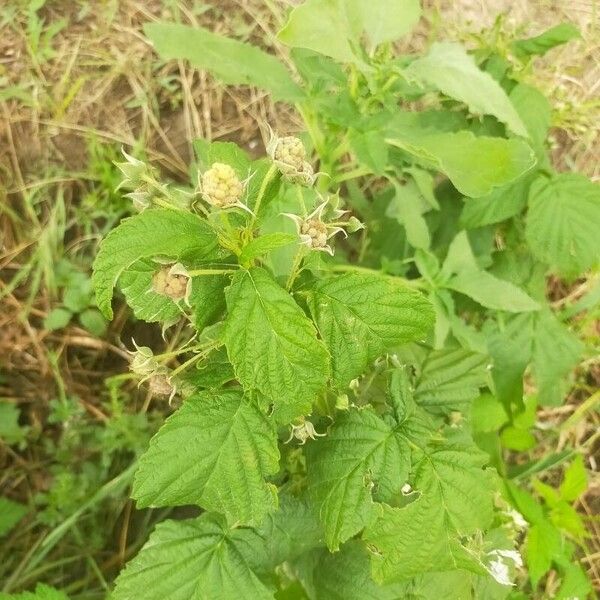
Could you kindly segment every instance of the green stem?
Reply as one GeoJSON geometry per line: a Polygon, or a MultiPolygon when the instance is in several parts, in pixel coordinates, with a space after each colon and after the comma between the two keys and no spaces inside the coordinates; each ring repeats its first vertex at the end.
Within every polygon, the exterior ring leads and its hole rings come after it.
{"type": "Polygon", "coordinates": [[[188,271],[188,275],[191,277],[207,275],[219,275],[233,273],[238,269],[196,269],[188,271]]]}
{"type": "Polygon", "coordinates": [[[305,255],[305,246],[300,246],[294,258],[294,260],[290,274],[286,283],[286,289],[289,291],[301,270],[300,266],[305,255]]]}
{"type": "Polygon", "coordinates": [[[258,217],[259,210],[268,185],[273,178],[277,171],[277,167],[274,162],[270,167],[262,181],[255,204],[253,208],[253,214],[249,226],[249,231],[252,230],[258,217]]]}
{"type": "Polygon", "coordinates": [[[371,172],[370,170],[364,167],[358,167],[352,170],[336,175],[335,179],[337,183],[357,178],[370,174],[371,172]]]}

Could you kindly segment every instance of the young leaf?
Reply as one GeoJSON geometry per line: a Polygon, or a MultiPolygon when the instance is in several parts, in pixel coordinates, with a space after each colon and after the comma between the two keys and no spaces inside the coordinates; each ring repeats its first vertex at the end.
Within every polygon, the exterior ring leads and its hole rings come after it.
{"type": "Polygon", "coordinates": [[[401,344],[424,339],[434,323],[433,310],[428,300],[418,292],[389,277],[367,274],[350,273],[339,276],[328,277],[318,282],[309,292],[308,304],[319,331],[331,354],[333,379],[340,388],[347,386],[350,381],[363,373],[371,361],[385,352],[401,344]]]}
{"type": "Polygon", "coordinates": [[[549,101],[544,94],[535,88],[526,84],[520,83],[513,88],[510,94],[510,98],[512,103],[515,107],[527,129],[533,146],[541,160],[545,160],[545,148],[546,140],[551,123],[552,114],[552,108],[549,101]]]}
{"type": "Polygon", "coordinates": [[[216,235],[207,223],[194,214],[173,210],[151,209],[122,221],[120,225],[109,233],[101,244],[93,266],[94,270],[92,278],[95,289],[98,307],[107,319],[111,319],[113,314],[111,304],[113,289],[122,272],[139,259],[157,256],[165,256],[175,261],[186,254],[193,254],[195,259],[206,259],[215,255],[217,244],[216,235]]]}
{"type": "Polygon", "coordinates": [[[329,359],[325,346],[317,339],[315,327],[288,293],[277,284],[267,272],[259,267],[237,272],[226,294],[228,311],[223,338],[237,377],[246,389],[259,391],[276,404],[294,405],[302,413],[324,387],[329,375],[329,359]]]}
{"type": "Polygon", "coordinates": [[[576,276],[597,265],[600,257],[600,237],[598,233],[598,223],[600,223],[600,187],[582,175],[570,173],[571,174],[558,174],[547,180],[537,179],[531,187],[529,195],[529,210],[526,222],[526,236],[532,251],[538,259],[547,263],[566,276],[576,276]]]}
{"type": "Polygon", "coordinates": [[[137,500],[138,507],[197,504],[208,510],[222,512],[231,523],[260,524],[266,514],[274,510],[277,505],[276,487],[265,482],[265,478],[277,472],[279,456],[276,433],[272,423],[253,405],[246,400],[238,389],[202,393],[187,399],[181,408],[172,415],[151,441],[149,449],[142,455],[134,481],[132,496],[137,500]]]}
{"type": "Polygon", "coordinates": [[[533,167],[536,161],[533,150],[522,141],[515,139],[505,139],[493,137],[477,137],[469,131],[437,133],[424,129],[397,127],[392,124],[386,138],[387,143],[402,149],[420,159],[425,165],[437,168],[446,174],[456,188],[464,195],[475,198],[487,195],[496,187],[505,185],[515,180],[533,167]]]}
{"type": "Polygon", "coordinates": [[[513,52],[522,59],[535,55],[543,55],[551,49],[568,42],[573,39],[580,38],[581,35],[578,29],[570,23],[563,23],[549,29],[537,36],[530,38],[514,41],[511,45],[513,52]]]}
{"type": "Polygon", "coordinates": [[[262,554],[262,540],[245,529],[228,529],[217,515],[205,513],[196,519],[179,521],[168,520],[158,524],[146,545],[127,565],[117,579],[115,589],[111,596],[112,600],[137,600],[142,597],[146,600],[202,600],[213,598],[224,600],[273,600],[273,595],[250,568],[248,553],[262,554]]]}
{"type": "Polygon", "coordinates": [[[389,500],[400,493],[400,489],[407,481],[411,463],[410,442],[423,443],[429,434],[428,425],[419,412],[408,411],[404,418],[395,424],[383,420],[370,407],[362,410],[352,410],[340,416],[325,438],[311,444],[307,450],[307,466],[310,497],[316,502],[325,532],[325,539],[330,550],[337,550],[339,545],[357,533],[370,522],[373,510],[373,493],[378,499],[389,500]]]}
{"type": "Polygon", "coordinates": [[[587,488],[588,482],[588,477],[581,454],[577,456],[565,471],[563,480],[559,488],[560,494],[563,499],[569,502],[573,502],[577,500],[581,494],[583,494],[587,488]]]}
{"type": "Polygon", "coordinates": [[[274,250],[291,244],[298,241],[298,236],[293,234],[283,233],[267,233],[250,241],[243,249],[239,257],[240,264],[249,265],[253,260],[274,250]]]}
{"type": "Polygon", "coordinates": [[[443,42],[433,44],[427,55],[412,62],[404,72],[406,76],[427,85],[433,86],[448,96],[465,103],[472,113],[493,115],[518,135],[528,137],[528,132],[519,115],[499,83],[487,73],[479,69],[474,60],[460,44],[443,42]]]}
{"type": "Polygon", "coordinates": [[[540,309],[540,305],[521,289],[510,282],[499,279],[485,271],[477,269],[467,269],[460,272],[446,283],[446,287],[468,296],[483,306],[488,308],[510,312],[518,312],[535,311],[540,309]]]}
{"type": "Polygon", "coordinates": [[[425,250],[429,248],[430,244],[430,233],[426,222],[423,216],[423,212],[427,210],[417,186],[413,181],[409,181],[406,185],[394,185],[396,191],[395,195],[391,201],[386,212],[386,216],[397,219],[399,223],[404,226],[409,243],[416,248],[425,250]]]}
{"type": "Polygon", "coordinates": [[[302,91],[292,78],[286,67],[275,57],[251,45],[213,33],[201,27],[190,27],[182,24],[146,23],[143,30],[153,43],[158,54],[165,60],[176,59],[189,60],[192,65],[200,69],[206,69],[226,84],[244,84],[253,85],[271,92],[276,100],[296,101],[302,97],[302,91]]]}

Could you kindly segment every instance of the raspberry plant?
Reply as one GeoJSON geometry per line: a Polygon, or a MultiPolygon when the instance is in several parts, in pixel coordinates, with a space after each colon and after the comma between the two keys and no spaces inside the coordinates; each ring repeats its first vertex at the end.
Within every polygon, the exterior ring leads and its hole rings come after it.
{"type": "Polygon", "coordinates": [[[571,504],[585,488],[585,469],[574,461],[564,481],[580,481],[542,507],[522,485],[521,473],[534,474],[569,458],[556,456],[515,469],[506,463],[503,448],[531,448],[530,426],[536,403],[554,405],[562,401],[567,377],[584,350],[545,299],[545,279],[550,273],[574,278],[595,266],[599,252],[600,193],[583,175],[554,173],[545,148],[552,110],[542,94],[521,80],[533,57],[574,36],[573,29],[471,54],[457,44],[436,43],[423,55],[396,55],[392,42],[409,32],[421,15],[418,2],[308,0],[293,10],[278,39],[291,47],[292,72],[275,57],[247,44],[176,24],[149,24],[146,31],[162,58],[187,59],[230,84],[253,84],[296,106],[307,128],[302,138],[269,131],[266,157],[252,159],[233,143],[197,140],[192,180],[185,190],[159,181],[154,169],[126,154],[123,183],[139,212],[112,231],[100,245],[93,276],[99,309],[111,319],[114,288],[118,287],[138,318],[168,327],[184,319],[189,333],[186,345],[163,356],[144,346],[133,351],[131,370],[178,404],[140,460],[132,491],[138,507],[199,506],[200,517],[162,522],[117,579],[114,600],[311,598],[520,598],[513,581],[532,590],[551,567],[560,571],[563,597],[587,594],[588,582],[571,557],[585,533],[571,504]],[[532,373],[538,394],[524,396],[524,374],[532,373]],[[526,577],[519,549],[525,534],[526,577]]]}

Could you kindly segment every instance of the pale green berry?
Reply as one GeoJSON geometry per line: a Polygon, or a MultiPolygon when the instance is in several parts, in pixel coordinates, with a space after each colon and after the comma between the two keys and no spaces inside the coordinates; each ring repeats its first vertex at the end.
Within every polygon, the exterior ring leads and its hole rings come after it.
{"type": "Polygon", "coordinates": [[[223,163],[215,163],[201,176],[201,194],[204,200],[212,206],[219,208],[225,208],[239,203],[242,197],[244,190],[244,186],[231,166],[223,163]]]}
{"type": "Polygon", "coordinates": [[[326,224],[317,219],[309,219],[301,223],[300,230],[300,234],[307,237],[307,244],[312,248],[324,248],[327,246],[328,236],[328,230],[326,224]]]}

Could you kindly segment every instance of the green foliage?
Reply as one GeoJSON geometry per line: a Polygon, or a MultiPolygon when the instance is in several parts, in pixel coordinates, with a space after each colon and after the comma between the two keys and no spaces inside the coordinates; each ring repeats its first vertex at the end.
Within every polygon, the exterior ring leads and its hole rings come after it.
{"type": "MultiPolygon", "coordinates": [[[[99,309],[110,318],[114,286],[118,286],[137,317],[167,327],[178,321],[190,334],[186,345],[160,356],[138,354],[134,376],[165,379],[180,399],[140,460],[132,491],[139,507],[197,506],[204,510],[196,519],[163,521],[117,579],[115,598],[271,598],[275,597],[344,598],[442,597],[471,598],[507,598],[514,579],[529,594],[552,567],[561,574],[563,590],[583,589],[587,582],[569,561],[586,533],[572,505],[586,485],[585,467],[575,460],[557,491],[540,478],[531,483],[536,497],[518,486],[519,472],[505,463],[502,447],[524,452],[535,446],[536,405],[560,403],[583,347],[545,297],[546,275],[553,271],[573,277],[594,266],[600,253],[593,228],[600,205],[597,186],[579,175],[553,173],[545,148],[551,110],[543,97],[507,65],[501,78],[495,78],[487,61],[455,44],[435,43],[425,55],[395,55],[391,42],[408,33],[421,14],[416,2],[329,0],[309,0],[293,9],[278,38],[291,47],[298,78],[274,57],[241,42],[177,25],[148,25],[147,32],[163,59],[187,59],[228,83],[246,83],[267,89],[275,99],[297,102],[320,173],[302,141],[272,134],[265,157],[253,161],[233,143],[195,141],[197,159],[189,187],[178,191],[157,181],[149,168],[129,156],[126,169],[147,174],[130,195],[142,213],[121,222],[100,245],[93,276],[99,309]],[[530,523],[524,547],[530,581],[519,572],[522,517],[530,523]],[[228,176],[208,195],[202,176],[220,170],[228,176]],[[524,380],[531,373],[536,392],[524,394],[524,380]]],[[[539,476],[561,460],[535,461],[521,470],[539,476]]]]}

